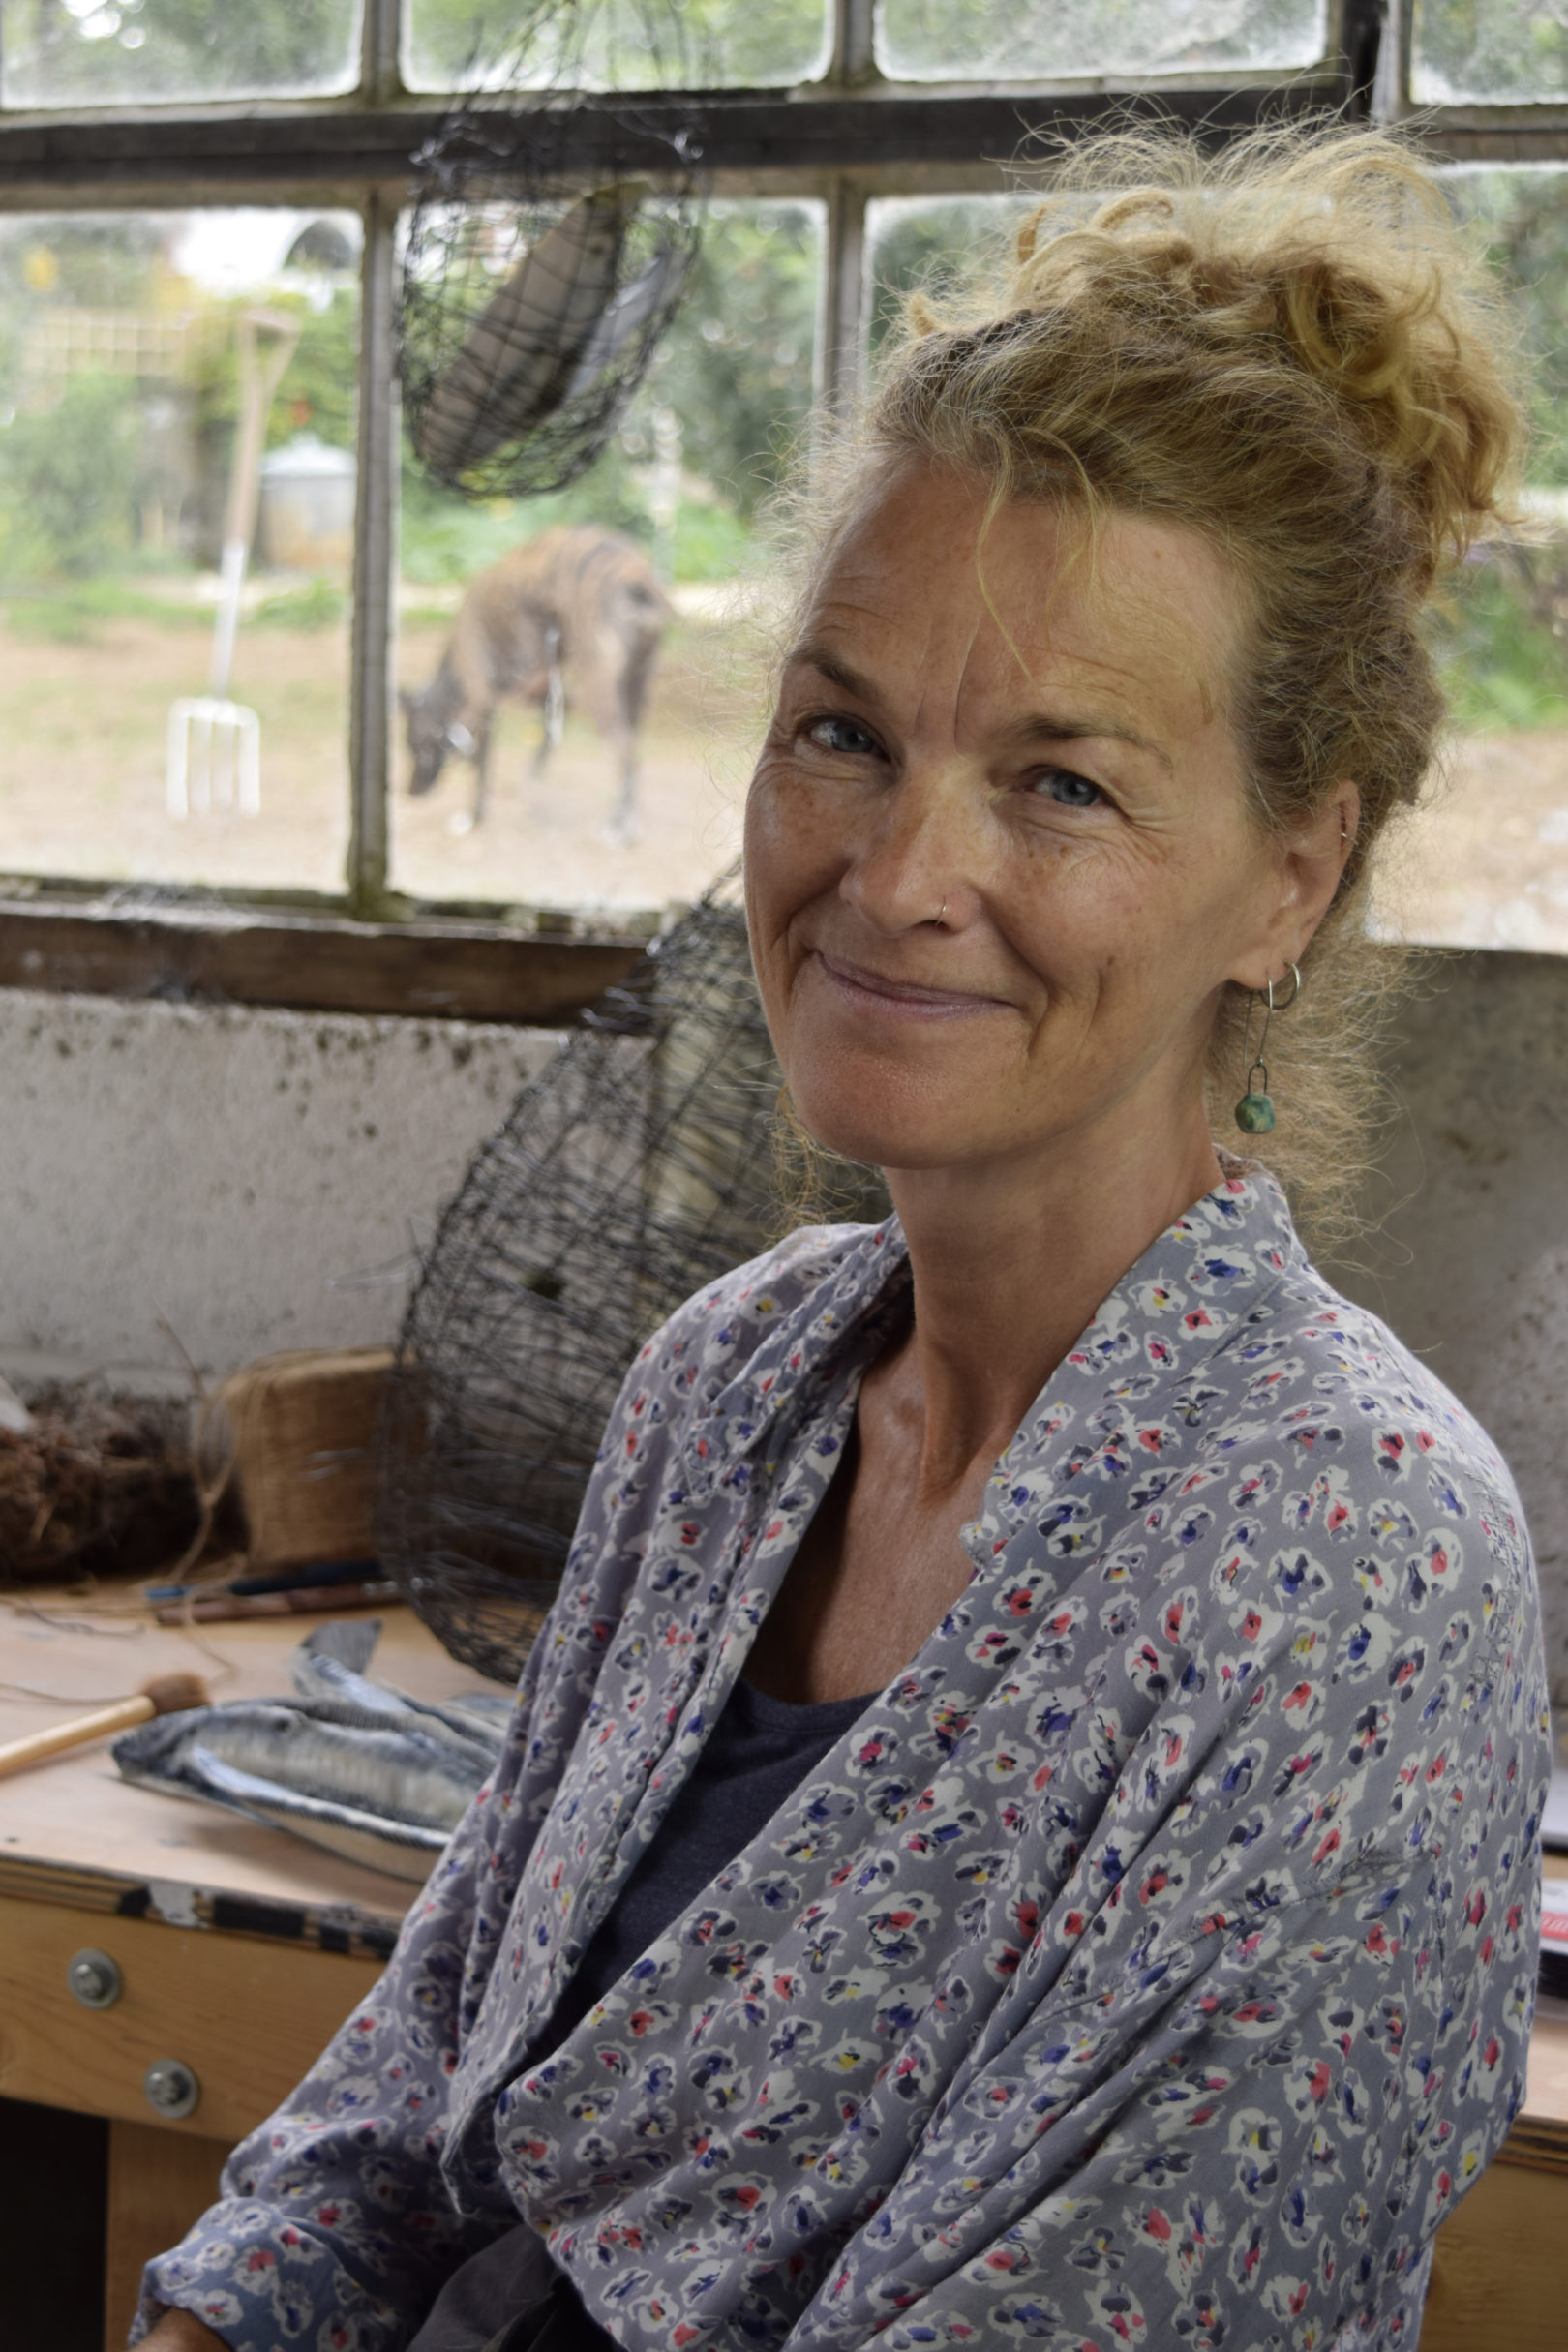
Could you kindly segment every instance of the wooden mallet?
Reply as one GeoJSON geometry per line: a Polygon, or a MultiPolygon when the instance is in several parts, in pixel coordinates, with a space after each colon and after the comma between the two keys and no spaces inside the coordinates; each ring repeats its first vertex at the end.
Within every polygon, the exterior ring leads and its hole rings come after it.
{"type": "Polygon", "coordinates": [[[198,1675],[179,1671],[150,1679],[138,1694],[47,1729],[0,1745],[0,1777],[70,1748],[134,1728],[159,1714],[185,1710],[209,1704],[208,1689],[198,1675]]]}

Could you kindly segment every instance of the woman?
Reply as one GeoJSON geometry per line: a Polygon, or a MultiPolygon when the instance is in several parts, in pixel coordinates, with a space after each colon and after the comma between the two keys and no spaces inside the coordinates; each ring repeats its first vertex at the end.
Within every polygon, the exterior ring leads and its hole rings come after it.
{"type": "Polygon", "coordinates": [[[921,314],[831,486],[746,815],[746,886],[757,974],[799,1119],[829,1148],[887,1167],[894,1222],[805,1231],[681,1309],[635,1364],[610,1425],[553,1620],[529,1660],[504,1762],[439,1865],[382,1981],[285,2108],[235,2155],[223,2203],[147,2275],[153,2343],[572,2346],[1411,2345],[1437,2224],[1494,2152],[1519,2102],[1534,1976],[1544,1680],[1528,1539],[1495,1450],[1424,1367],[1312,1270],[1274,1178],[1216,1145],[1217,1101],[1290,1155],[1344,1156],[1367,860],[1427,768],[1440,705],[1415,627],[1442,555],[1494,509],[1518,429],[1490,317],[1433,192],[1401,151],[1373,137],[1276,133],[1214,166],[1178,139],[1101,141],[1022,236],[1013,283],[986,317],[950,328],[921,314]]]}

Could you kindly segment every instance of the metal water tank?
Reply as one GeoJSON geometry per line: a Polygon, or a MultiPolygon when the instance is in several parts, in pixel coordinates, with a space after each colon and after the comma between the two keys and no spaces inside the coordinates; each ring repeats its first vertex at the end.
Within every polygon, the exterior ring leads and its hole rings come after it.
{"type": "Polygon", "coordinates": [[[324,444],[317,436],[304,432],[269,453],[262,462],[259,523],[259,552],[266,562],[280,569],[347,575],[351,568],[356,474],[354,453],[324,444]]]}

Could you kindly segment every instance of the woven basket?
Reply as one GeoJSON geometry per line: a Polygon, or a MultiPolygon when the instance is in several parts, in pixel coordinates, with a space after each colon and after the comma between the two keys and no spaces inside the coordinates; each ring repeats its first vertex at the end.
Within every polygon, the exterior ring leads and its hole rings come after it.
{"type": "Polygon", "coordinates": [[[249,1565],[259,1569],[353,1559],[372,1555],[373,1446],[393,1355],[387,1347],[346,1351],[297,1351],[262,1359],[230,1377],[222,1392],[235,1476],[249,1532],[249,1565]]]}

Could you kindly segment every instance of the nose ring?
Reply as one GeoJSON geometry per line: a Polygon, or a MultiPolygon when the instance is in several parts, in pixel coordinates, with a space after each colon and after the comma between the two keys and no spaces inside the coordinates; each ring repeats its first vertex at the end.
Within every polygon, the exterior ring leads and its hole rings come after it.
{"type": "Polygon", "coordinates": [[[948,901],[944,898],[937,917],[933,920],[939,925],[945,921],[948,901]]]}

